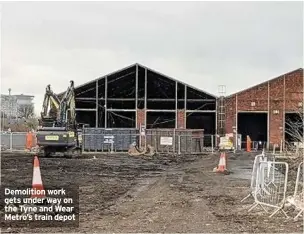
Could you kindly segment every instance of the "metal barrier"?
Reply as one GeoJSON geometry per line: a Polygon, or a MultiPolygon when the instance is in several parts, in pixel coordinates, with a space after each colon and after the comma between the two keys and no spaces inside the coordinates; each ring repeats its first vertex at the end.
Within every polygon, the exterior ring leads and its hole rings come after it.
{"type": "MultiPolygon", "coordinates": [[[[27,132],[2,132],[0,133],[1,141],[1,150],[6,151],[6,150],[13,151],[18,151],[25,150],[26,148],[26,142],[27,132]]],[[[32,147],[35,147],[36,143],[35,139],[35,135],[34,134],[34,139],[32,147]]]]}
{"type": "Polygon", "coordinates": [[[215,149],[217,146],[217,136],[215,135],[204,135],[203,147],[203,151],[210,152],[214,153],[215,149]]]}
{"type": "Polygon", "coordinates": [[[214,152],[215,136],[213,135],[204,135],[201,129],[196,130],[188,129],[147,129],[143,132],[140,132],[139,129],[113,129],[91,128],[84,128],[82,132],[82,148],[83,152],[128,152],[131,144],[140,148],[147,148],[149,146],[153,147],[156,153],[177,154],[199,154],[205,152],[214,152]]]}
{"type": "MultiPolygon", "coordinates": [[[[128,152],[131,144],[140,147],[147,147],[147,145],[154,147],[156,153],[179,154],[199,154],[205,152],[214,152],[216,140],[215,135],[204,135],[203,130],[181,129],[146,129],[145,134],[141,134],[138,129],[114,129],[92,128],[84,128],[81,133],[81,146],[83,152],[128,152]]],[[[27,149],[27,132],[0,132],[1,142],[1,150],[12,151],[22,151],[27,149]]],[[[36,138],[34,133],[33,143],[32,147],[36,147],[36,138]]]]}
{"type": "Polygon", "coordinates": [[[177,138],[178,137],[175,131],[175,129],[146,129],[145,136],[145,140],[144,140],[146,145],[150,145],[154,148],[156,153],[175,153],[176,151],[176,145],[179,144],[177,138]]]}
{"type": "Polygon", "coordinates": [[[255,208],[255,207],[260,206],[264,211],[268,213],[266,207],[275,209],[270,216],[271,217],[275,215],[276,213],[280,211],[288,218],[287,214],[283,209],[286,199],[286,195],[288,175],[288,164],[284,162],[261,161],[263,162],[259,162],[259,165],[257,169],[256,184],[255,189],[253,194],[255,201],[253,205],[249,210],[249,212],[255,208]]]}
{"type": "Polygon", "coordinates": [[[251,177],[250,189],[250,193],[244,198],[240,201],[242,202],[246,200],[247,199],[252,196],[254,199],[254,194],[257,184],[257,171],[259,167],[261,161],[262,162],[267,162],[267,158],[263,150],[262,154],[257,155],[254,160],[252,172],[251,177]]]}
{"type": "Polygon", "coordinates": [[[215,136],[209,135],[204,135],[202,129],[192,130],[194,129],[146,129],[145,136],[145,144],[150,145],[154,148],[156,153],[179,154],[199,154],[208,151],[212,151],[213,153],[214,148],[215,136]]]}
{"type": "Polygon", "coordinates": [[[294,192],[293,196],[287,198],[287,202],[294,206],[296,210],[300,210],[294,218],[294,220],[298,220],[296,219],[302,214],[304,214],[304,169],[303,162],[301,162],[298,167],[296,181],[294,192]]]}

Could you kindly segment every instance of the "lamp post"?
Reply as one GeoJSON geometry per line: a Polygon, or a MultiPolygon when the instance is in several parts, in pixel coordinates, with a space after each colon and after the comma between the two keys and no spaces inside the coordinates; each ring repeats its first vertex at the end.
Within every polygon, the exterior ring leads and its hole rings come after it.
{"type": "Polygon", "coordinates": [[[237,134],[236,126],[233,126],[232,129],[233,129],[234,141],[234,153],[236,153],[237,147],[238,147],[237,134]]]}
{"type": "Polygon", "coordinates": [[[9,109],[8,114],[9,116],[8,117],[8,121],[10,125],[11,119],[12,108],[11,93],[11,88],[8,89],[9,93],[9,98],[8,103],[9,109]]]}

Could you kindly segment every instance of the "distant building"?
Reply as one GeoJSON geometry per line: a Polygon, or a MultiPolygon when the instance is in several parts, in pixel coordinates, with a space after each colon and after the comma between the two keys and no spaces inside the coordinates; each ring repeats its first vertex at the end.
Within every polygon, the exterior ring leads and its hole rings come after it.
{"type": "Polygon", "coordinates": [[[1,94],[1,113],[2,117],[5,116],[13,118],[17,118],[20,117],[19,108],[22,106],[33,105],[33,100],[34,96],[28,95],[22,95],[24,94],[18,95],[5,95],[1,94]]]}

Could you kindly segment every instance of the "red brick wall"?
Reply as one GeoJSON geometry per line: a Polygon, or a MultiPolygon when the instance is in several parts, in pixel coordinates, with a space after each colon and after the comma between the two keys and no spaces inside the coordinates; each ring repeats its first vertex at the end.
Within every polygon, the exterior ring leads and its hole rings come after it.
{"type": "Polygon", "coordinates": [[[237,105],[238,111],[256,111],[267,110],[268,104],[268,83],[266,83],[254,88],[249,89],[249,90],[244,92],[237,95],[237,105]],[[255,106],[251,106],[251,102],[255,102],[255,106]]]}
{"type": "Polygon", "coordinates": [[[186,114],[184,109],[179,109],[181,110],[177,110],[177,128],[184,129],[182,128],[186,128],[186,114]]]}
{"type": "Polygon", "coordinates": [[[225,116],[226,120],[225,121],[225,125],[226,133],[232,133],[233,131],[233,126],[235,126],[236,120],[236,108],[235,110],[236,102],[236,97],[234,96],[231,97],[226,99],[225,102],[225,112],[226,110],[225,116]]]}
{"type": "Polygon", "coordinates": [[[137,128],[140,128],[140,126],[145,124],[146,114],[146,113],[145,109],[137,109],[137,128]]]}
{"type": "Polygon", "coordinates": [[[233,129],[231,127],[236,125],[236,105],[238,111],[268,111],[268,84],[269,86],[269,116],[270,124],[269,128],[270,140],[269,138],[270,144],[279,144],[283,138],[284,124],[284,118],[285,112],[292,111],[298,111],[298,103],[303,101],[303,70],[298,70],[291,73],[282,76],[276,79],[270,80],[270,81],[237,94],[237,106],[236,103],[236,95],[231,96],[225,100],[226,116],[226,133],[231,133],[233,129]],[[278,114],[273,113],[274,110],[279,110],[278,114]],[[251,106],[251,102],[255,102],[255,106],[251,106]]]}
{"type": "Polygon", "coordinates": [[[294,73],[287,76],[289,77],[285,79],[285,96],[286,100],[285,103],[285,108],[286,112],[291,111],[292,111],[298,108],[298,104],[301,99],[302,102],[303,96],[303,72],[301,75],[301,72],[297,72],[299,73],[294,73]]]}
{"type": "Polygon", "coordinates": [[[269,83],[269,98],[270,102],[269,109],[269,134],[270,138],[269,141],[271,145],[274,144],[280,144],[280,141],[283,140],[283,134],[282,130],[284,123],[284,76],[270,82],[269,83]],[[280,111],[276,114],[273,112],[276,110],[280,111]]]}

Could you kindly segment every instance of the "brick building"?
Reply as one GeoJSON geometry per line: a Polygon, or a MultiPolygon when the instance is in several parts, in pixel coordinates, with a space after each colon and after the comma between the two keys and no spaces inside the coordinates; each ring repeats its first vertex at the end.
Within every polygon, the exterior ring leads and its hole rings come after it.
{"type": "Polygon", "coordinates": [[[255,86],[234,94],[225,98],[226,122],[225,124],[227,133],[231,133],[235,130],[240,134],[242,134],[243,140],[248,134],[253,140],[260,141],[266,141],[269,145],[278,144],[282,141],[285,142],[286,138],[285,130],[286,126],[286,118],[291,115],[300,113],[303,105],[303,69],[300,68],[255,86]]]}
{"type": "Polygon", "coordinates": [[[285,130],[287,117],[297,112],[303,104],[303,69],[298,69],[268,81],[226,97],[218,97],[184,83],[139,64],[135,64],[79,86],[75,87],[77,120],[80,123],[84,123],[96,128],[137,128],[144,127],[148,129],[155,128],[200,129],[204,129],[205,134],[222,134],[237,132],[242,135],[244,141],[248,134],[253,141],[265,141],[268,145],[278,144],[286,138],[285,130]]]}

